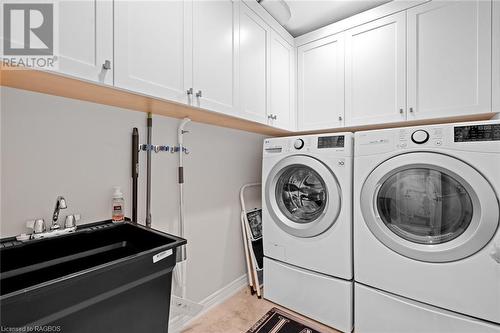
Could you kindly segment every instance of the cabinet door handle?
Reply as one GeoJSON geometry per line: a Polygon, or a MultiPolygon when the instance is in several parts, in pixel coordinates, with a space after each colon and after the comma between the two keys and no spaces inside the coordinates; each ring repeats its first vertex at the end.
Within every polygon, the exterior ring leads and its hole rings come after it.
{"type": "Polygon", "coordinates": [[[403,114],[404,113],[404,109],[402,108],[400,108],[399,111],[400,114],[403,114]]]}
{"type": "Polygon", "coordinates": [[[276,120],[277,119],[277,115],[271,114],[270,114],[266,117],[271,120],[276,120]]]}
{"type": "Polygon", "coordinates": [[[196,97],[199,98],[203,97],[202,96],[202,91],[200,90],[196,93],[196,97]]]}
{"type": "Polygon", "coordinates": [[[410,107],[409,110],[410,113],[413,113],[414,111],[413,107],[410,107]]]}
{"type": "Polygon", "coordinates": [[[343,117],[339,115],[338,118],[339,121],[342,121],[343,117]]]}
{"type": "Polygon", "coordinates": [[[111,61],[109,60],[105,60],[104,64],[102,66],[103,69],[106,70],[110,70],[111,68],[111,61]]]}
{"type": "Polygon", "coordinates": [[[188,96],[193,94],[193,88],[189,88],[186,92],[188,96]]]}

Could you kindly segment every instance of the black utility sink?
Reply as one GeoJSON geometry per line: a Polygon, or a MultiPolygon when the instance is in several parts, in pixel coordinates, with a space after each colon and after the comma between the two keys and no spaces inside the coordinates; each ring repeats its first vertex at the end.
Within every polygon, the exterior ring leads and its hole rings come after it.
{"type": "Polygon", "coordinates": [[[172,272],[175,265],[177,248],[187,242],[183,239],[126,222],[117,224],[108,221],[81,226],[72,234],[21,243],[11,239],[0,240],[0,286],[1,326],[35,331],[37,327],[47,330],[65,332],[167,332],[172,272]]]}

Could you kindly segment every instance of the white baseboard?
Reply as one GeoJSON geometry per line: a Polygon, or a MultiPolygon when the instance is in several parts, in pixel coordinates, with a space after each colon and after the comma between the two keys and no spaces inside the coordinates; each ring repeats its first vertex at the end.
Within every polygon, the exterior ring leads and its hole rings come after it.
{"type": "Polygon", "coordinates": [[[204,314],[209,310],[214,307],[222,303],[229,298],[235,294],[247,285],[247,276],[248,275],[244,274],[233,281],[224,287],[218,290],[202,300],[199,304],[203,305],[203,310],[194,317],[179,316],[170,319],[169,328],[169,332],[173,333],[180,332],[186,325],[195,320],[204,314]]]}
{"type": "Polygon", "coordinates": [[[210,295],[200,302],[200,303],[204,305],[204,309],[199,315],[205,312],[210,308],[215,306],[221,303],[232,296],[240,290],[247,285],[247,276],[248,275],[244,274],[230,283],[226,286],[222,288],[210,295]]]}

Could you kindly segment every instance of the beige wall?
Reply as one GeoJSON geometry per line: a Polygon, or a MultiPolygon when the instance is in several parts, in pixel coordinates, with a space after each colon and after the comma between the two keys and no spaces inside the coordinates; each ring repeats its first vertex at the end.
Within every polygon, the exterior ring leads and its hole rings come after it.
{"type": "MultiPolygon", "coordinates": [[[[57,194],[66,197],[69,208],[61,212],[62,219],[68,213],[82,213],[83,224],[110,218],[112,186],[121,185],[125,194],[127,217],[131,212],[130,144],[132,127],[139,127],[141,143],[145,143],[146,117],[144,113],[121,110],[111,107],[8,88],[1,88],[1,210],[0,231],[2,238],[28,231],[24,226],[26,220],[41,217],[49,222],[57,194]]],[[[260,181],[262,136],[250,133],[191,122],[186,128],[191,132],[185,136],[185,144],[191,152],[185,159],[186,236],[188,243],[187,293],[190,299],[199,301],[228,284],[245,273],[245,268],[239,221],[239,189],[244,183],[260,181]]],[[[153,154],[152,171],[153,176],[152,215],[154,228],[175,234],[178,219],[177,154],[161,153],[153,154]]],[[[165,117],[154,117],[153,144],[175,145],[178,120],[165,117]]],[[[140,222],[145,220],[145,153],[141,153],[139,204],[140,222]]]]}

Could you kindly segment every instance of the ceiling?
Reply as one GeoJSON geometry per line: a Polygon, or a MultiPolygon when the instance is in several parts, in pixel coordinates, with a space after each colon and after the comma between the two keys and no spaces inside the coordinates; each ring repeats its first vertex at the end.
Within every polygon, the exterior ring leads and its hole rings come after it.
{"type": "Polygon", "coordinates": [[[392,0],[284,0],[289,6],[291,13],[291,18],[284,26],[286,30],[290,32],[291,35],[295,37],[328,25],[367,10],[378,6],[392,0]]]}

